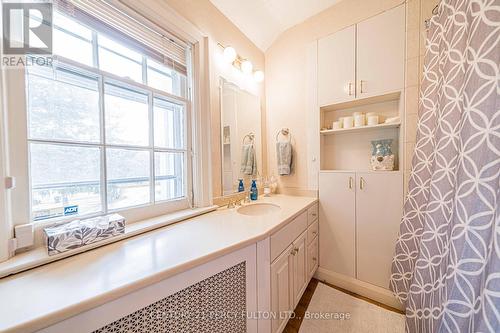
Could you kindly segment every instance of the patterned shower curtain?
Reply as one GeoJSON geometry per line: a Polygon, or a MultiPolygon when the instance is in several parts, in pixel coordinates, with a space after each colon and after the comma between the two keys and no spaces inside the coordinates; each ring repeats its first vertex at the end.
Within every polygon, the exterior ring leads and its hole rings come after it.
{"type": "Polygon", "coordinates": [[[441,0],[438,12],[432,19],[427,35],[424,74],[420,95],[417,137],[404,211],[392,266],[391,289],[406,308],[406,332],[500,332],[500,214],[498,210],[500,199],[500,70],[500,0],[441,0]]]}

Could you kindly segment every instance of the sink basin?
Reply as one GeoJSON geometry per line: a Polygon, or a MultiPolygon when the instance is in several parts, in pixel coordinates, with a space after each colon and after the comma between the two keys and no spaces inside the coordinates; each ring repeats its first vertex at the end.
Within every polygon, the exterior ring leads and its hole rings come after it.
{"type": "Polygon", "coordinates": [[[278,205],[270,203],[254,203],[256,204],[251,204],[244,206],[241,207],[237,209],[237,212],[244,215],[254,216],[271,214],[277,212],[282,209],[278,205]]]}

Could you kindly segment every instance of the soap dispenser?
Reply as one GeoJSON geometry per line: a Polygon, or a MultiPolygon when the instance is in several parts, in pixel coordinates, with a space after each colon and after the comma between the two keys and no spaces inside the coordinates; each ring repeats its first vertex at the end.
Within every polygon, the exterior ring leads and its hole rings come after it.
{"type": "Polygon", "coordinates": [[[243,179],[239,179],[238,192],[244,192],[244,186],[243,179]]]}
{"type": "Polygon", "coordinates": [[[250,191],[250,198],[253,202],[254,201],[258,199],[258,191],[256,183],[256,180],[252,180],[250,191]]]}

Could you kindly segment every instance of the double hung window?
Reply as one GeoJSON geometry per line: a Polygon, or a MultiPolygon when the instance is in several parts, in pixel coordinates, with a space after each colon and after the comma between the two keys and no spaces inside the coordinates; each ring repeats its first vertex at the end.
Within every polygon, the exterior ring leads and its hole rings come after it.
{"type": "Polygon", "coordinates": [[[60,12],[54,11],[54,61],[51,67],[33,66],[26,69],[25,76],[27,118],[27,139],[29,163],[30,210],[32,221],[51,220],[77,216],[94,216],[146,206],[165,206],[166,211],[172,202],[183,202],[189,207],[191,190],[190,103],[188,91],[188,70],[146,47],[142,48],[128,36],[121,38],[119,33],[104,24],[93,25],[91,20],[80,20],[60,12]]]}

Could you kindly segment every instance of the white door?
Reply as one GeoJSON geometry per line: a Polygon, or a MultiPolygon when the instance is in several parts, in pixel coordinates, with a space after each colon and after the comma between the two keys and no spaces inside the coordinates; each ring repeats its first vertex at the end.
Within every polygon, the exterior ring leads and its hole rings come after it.
{"type": "Polygon", "coordinates": [[[291,253],[293,246],[291,245],[271,264],[271,310],[276,316],[272,321],[272,332],[281,332],[288,320],[286,320],[288,312],[292,310],[292,299],[293,263],[293,259],[291,253]]]}
{"type": "Polygon", "coordinates": [[[293,243],[293,284],[293,307],[294,309],[299,302],[303,292],[306,289],[308,280],[307,257],[307,252],[306,241],[307,231],[304,231],[293,243]]]}
{"type": "Polygon", "coordinates": [[[318,261],[319,263],[318,256],[318,237],[316,237],[308,246],[308,256],[307,260],[308,266],[308,279],[312,278],[318,266],[318,261]]]}
{"type": "Polygon", "coordinates": [[[378,95],[403,89],[404,85],[405,49],[405,6],[401,5],[379,15],[375,16],[357,24],[357,98],[363,98],[378,95]]]}
{"type": "Polygon", "coordinates": [[[320,172],[319,179],[319,265],[323,269],[353,277],[356,277],[355,264],[355,193],[355,174],[348,172],[329,172],[320,172]]]}
{"type": "Polygon", "coordinates": [[[402,212],[403,200],[403,177],[401,172],[384,172],[378,173],[369,172],[365,173],[357,173],[357,181],[358,187],[356,195],[357,239],[357,279],[388,289],[392,261],[402,212]]]}
{"type": "Polygon", "coordinates": [[[354,25],[323,38],[318,41],[318,101],[320,106],[330,105],[335,103],[353,100],[355,97],[355,59],[355,33],[356,29],[354,25]]]}

